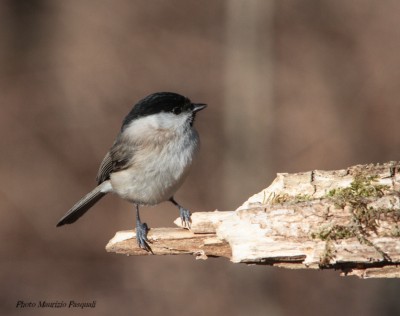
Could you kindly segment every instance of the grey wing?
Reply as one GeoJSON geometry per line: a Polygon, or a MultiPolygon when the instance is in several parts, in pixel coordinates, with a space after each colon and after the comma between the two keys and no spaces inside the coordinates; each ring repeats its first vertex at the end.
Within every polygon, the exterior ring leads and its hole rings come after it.
{"type": "Polygon", "coordinates": [[[97,183],[100,184],[105,181],[109,179],[110,175],[110,174],[113,170],[113,163],[111,157],[110,152],[108,152],[101,163],[99,169],[96,179],[97,183]]]}
{"type": "Polygon", "coordinates": [[[135,150],[133,145],[125,143],[117,139],[117,140],[109,151],[104,158],[100,166],[96,179],[99,184],[109,179],[111,173],[125,169],[129,167],[132,163],[135,150]]]}

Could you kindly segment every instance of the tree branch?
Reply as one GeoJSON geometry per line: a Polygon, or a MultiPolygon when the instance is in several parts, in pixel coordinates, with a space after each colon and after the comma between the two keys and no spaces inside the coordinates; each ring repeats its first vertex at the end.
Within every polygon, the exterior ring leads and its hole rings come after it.
{"type": "MultiPolygon", "coordinates": [[[[398,223],[400,218],[400,162],[391,162],[380,165],[358,165],[343,170],[323,171],[317,170],[294,174],[280,173],[268,188],[253,196],[235,211],[229,212],[200,212],[192,214],[192,226],[190,231],[179,228],[167,228],[151,229],[148,235],[153,252],[157,255],[175,254],[193,254],[199,259],[205,259],[210,256],[228,258],[235,263],[265,264],[289,268],[340,269],[343,275],[355,275],[365,278],[372,277],[387,278],[400,277],[400,227],[398,223]]],[[[134,231],[123,231],[116,234],[106,247],[106,251],[133,255],[145,255],[149,253],[137,247],[134,231]]],[[[174,222],[180,227],[180,219],[174,222]]]]}

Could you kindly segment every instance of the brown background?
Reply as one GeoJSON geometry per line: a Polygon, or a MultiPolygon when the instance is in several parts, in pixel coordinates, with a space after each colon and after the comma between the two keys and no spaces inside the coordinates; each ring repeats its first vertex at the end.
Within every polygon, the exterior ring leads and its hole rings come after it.
{"type": "MultiPolygon", "coordinates": [[[[202,149],[200,156],[177,198],[193,211],[232,210],[272,181],[276,172],[296,172],[314,169],[337,169],[359,163],[380,162],[399,159],[400,149],[400,87],[400,3],[394,0],[374,1],[370,0],[276,1],[253,0],[209,1],[61,1],[54,0],[4,1],[0,2],[0,176],[1,243],[0,278],[0,311],[2,315],[71,314],[69,309],[15,309],[16,301],[97,301],[96,310],[74,311],[86,315],[393,315],[400,313],[399,280],[363,280],[339,277],[336,272],[290,271],[271,267],[236,265],[222,259],[196,261],[191,257],[126,257],[104,252],[104,246],[116,231],[133,228],[134,207],[114,196],[108,196],[76,224],[56,229],[54,225],[76,200],[93,187],[98,165],[114,139],[123,118],[137,100],[154,91],[174,91],[189,96],[193,101],[209,103],[209,107],[198,115],[196,125],[201,135],[202,149]]],[[[173,206],[165,203],[157,207],[144,209],[141,216],[152,227],[171,226],[178,213],[173,206]]]]}

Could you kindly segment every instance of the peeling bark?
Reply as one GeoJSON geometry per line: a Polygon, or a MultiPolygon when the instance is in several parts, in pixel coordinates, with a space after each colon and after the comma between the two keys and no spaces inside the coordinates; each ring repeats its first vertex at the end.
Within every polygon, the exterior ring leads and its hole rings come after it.
{"type": "MultiPolygon", "coordinates": [[[[376,277],[381,278],[400,277],[400,228],[398,222],[400,218],[400,162],[391,162],[380,165],[357,165],[344,170],[328,171],[317,170],[294,174],[280,173],[268,188],[253,196],[234,212],[200,212],[192,214],[192,226],[190,231],[179,228],[167,228],[151,229],[148,236],[152,242],[151,247],[155,255],[178,254],[193,254],[199,259],[205,259],[210,256],[228,258],[235,263],[264,264],[288,268],[335,269],[341,270],[343,275],[354,275],[364,278],[376,277]]],[[[117,232],[107,246],[107,251],[132,255],[145,255],[149,253],[137,247],[134,231],[117,232]]],[[[174,222],[180,227],[180,218],[174,222]]]]}

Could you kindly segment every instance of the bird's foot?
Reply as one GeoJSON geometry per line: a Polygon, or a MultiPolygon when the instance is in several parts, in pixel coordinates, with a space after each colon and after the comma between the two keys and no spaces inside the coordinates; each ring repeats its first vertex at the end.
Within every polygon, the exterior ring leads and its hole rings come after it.
{"type": "Polygon", "coordinates": [[[183,227],[186,228],[190,229],[191,227],[191,213],[190,211],[186,209],[181,206],[179,206],[179,209],[181,221],[183,227]]]}
{"type": "Polygon", "coordinates": [[[136,235],[138,246],[143,249],[147,251],[147,252],[151,252],[153,255],[153,252],[151,248],[148,243],[152,243],[148,240],[147,235],[149,229],[146,223],[137,222],[136,225],[136,235]]]}

